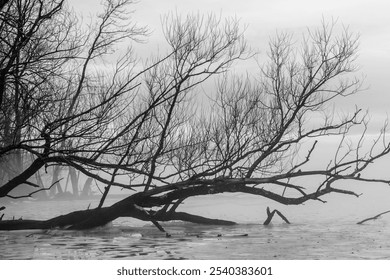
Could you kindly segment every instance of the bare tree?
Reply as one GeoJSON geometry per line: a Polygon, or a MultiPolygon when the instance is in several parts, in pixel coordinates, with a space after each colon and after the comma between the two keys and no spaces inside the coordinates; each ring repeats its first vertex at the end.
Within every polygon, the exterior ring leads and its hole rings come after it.
{"type": "Polygon", "coordinates": [[[33,162],[23,161],[28,164],[24,169],[20,159],[14,164],[19,168],[4,180],[0,192],[0,196],[6,196],[15,188],[28,181],[30,177],[44,166],[46,171],[51,164],[55,164],[53,184],[57,185],[58,165],[72,166],[67,163],[72,161],[64,156],[78,155],[85,156],[88,151],[104,141],[103,132],[120,115],[120,107],[118,113],[113,112],[116,102],[120,102],[119,97],[126,95],[135,87],[129,73],[122,77],[125,68],[133,66],[130,49],[114,66],[114,72],[107,75],[94,69],[98,60],[113,52],[114,45],[126,40],[136,40],[147,31],[131,23],[128,19],[130,15],[126,8],[133,1],[107,1],[103,12],[98,17],[93,29],[83,33],[76,17],[64,7],[64,1],[45,3],[41,1],[11,1],[2,13],[2,37],[4,45],[2,56],[1,83],[2,110],[1,121],[3,135],[0,153],[5,165],[9,165],[11,154],[29,154],[33,156],[33,162]],[[98,143],[91,140],[102,135],[98,143]]]}
{"type": "Polygon", "coordinates": [[[39,1],[5,1],[0,12],[1,20],[0,30],[1,34],[0,79],[0,106],[1,110],[0,121],[1,165],[3,179],[2,183],[12,179],[23,171],[24,165],[29,159],[20,147],[24,141],[30,141],[36,137],[34,128],[41,121],[39,117],[45,114],[46,108],[53,99],[51,95],[51,88],[53,81],[60,72],[61,67],[72,54],[74,50],[73,46],[67,43],[68,32],[72,25],[71,19],[67,19],[65,14],[59,15],[65,1],[53,1],[46,3],[39,1]],[[65,29],[60,29],[60,21],[65,29]]]}
{"type": "MultiPolygon", "coordinates": [[[[293,44],[292,37],[286,34],[278,35],[269,45],[268,62],[262,65],[260,77],[237,77],[229,72],[234,62],[251,56],[237,21],[233,19],[223,20],[214,16],[191,15],[184,18],[172,13],[163,19],[164,34],[169,47],[165,56],[150,59],[142,70],[136,71],[136,63],[131,48],[120,57],[110,71],[96,70],[96,60],[102,61],[119,44],[135,40],[146,31],[128,23],[127,5],[132,1],[107,1],[103,13],[98,18],[95,31],[75,41],[74,33],[68,31],[67,38],[69,55],[57,57],[67,59],[60,66],[50,88],[46,82],[44,88],[55,92],[55,99],[37,112],[38,120],[25,126],[32,131],[30,138],[3,145],[0,154],[3,159],[13,150],[23,150],[35,156],[31,164],[0,187],[0,196],[14,197],[9,193],[22,184],[32,184],[29,179],[40,170],[51,166],[72,168],[106,186],[98,208],[74,212],[45,221],[1,221],[0,230],[61,227],[75,229],[89,228],[105,224],[119,217],[133,217],[153,222],[160,230],[165,231],[158,221],[179,220],[201,223],[230,224],[234,222],[207,218],[176,211],[186,198],[229,192],[241,192],[260,196],[285,204],[301,204],[309,200],[324,201],[323,196],[330,193],[339,193],[358,196],[353,190],[337,187],[337,182],[354,181],[390,183],[388,179],[367,178],[363,172],[374,161],[389,154],[390,144],[385,140],[385,127],[371,146],[363,147],[368,122],[358,109],[348,116],[338,119],[326,108],[335,100],[353,95],[360,89],[361,81],[349,78],[349,74],[356,70],[355,62],[359,39],[345,29],[338,33],[334,30],[336,25],[323,23],[319,29],[309,32],[300,45],[293,44]],[[321,168],[313,168],[310,164],[321,140],[325,136],[339,137],[340,141],[333,158],[321,168]],[[194,105],[199,99],[197,89],[213,76],[220,77],[216,90],[206,87],[210,110],[194,105]],[[120,187],[135,191],[135,193],[109,207],[103,207],[106,196],[112,187],[120,187]],[[358,142],[348,144],[348,133],[355,127],[363,129],[358,142]],[[310,121],[319,114],[323,114],[323,122],[310,121]],[[309,177],[317,177],[318,185],[310,185],[309,177]],[[123,183],[125,177],[130,183],[123,183]]],[[[56,178],[47,188],[58,182],[56,178]]]]}

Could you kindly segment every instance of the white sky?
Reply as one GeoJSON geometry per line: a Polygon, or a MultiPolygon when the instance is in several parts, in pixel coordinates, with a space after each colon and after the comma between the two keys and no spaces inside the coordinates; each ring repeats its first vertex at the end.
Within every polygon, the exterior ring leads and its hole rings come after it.
{"type": "MultiPolygon", "coordinates": [[[[388,69],[390,65],[390,18],[389,13],[390,1],[386,0],[286,0],[192,0],[140,0],[138,4],[134,5],[134,20],[140,24],[148,26],[153,32],[149,39],[151,46],[159,44],[164,48],[164,42],[159,43],[162,38],[160,20],[161,16],[172,11],[184,14],[191,12],[214,12],[226,17],[234,16],[240,19],[243,25],[248,25],[245,33],[250,47],[265,53],[268,39],[274,35],[276,31],[289,31],[298,35],[308,27],[315,27],[319,25],[322,18],[329,19],[337,19],[339,23],[350,27],[352,31],[360,34],[360,47],[358,64],[361,68],[361,72],[366,75],[365,86],[369,89],[347,100],[349,104],[369,109],[373,120],[382,122],[390,111],[390,73],[388,69]]],[[[76,11],[88,14],[94,14],[99,8],[100,0],[70,0],[76,11]]],[[[150,45],[146,45],[141,48],[147,51],[150,45]]]]}

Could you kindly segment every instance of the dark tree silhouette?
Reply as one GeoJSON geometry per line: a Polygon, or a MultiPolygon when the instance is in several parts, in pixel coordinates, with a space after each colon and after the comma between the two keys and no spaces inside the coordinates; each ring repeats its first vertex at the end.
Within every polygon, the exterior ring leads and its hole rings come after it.
{"type": "MultiPolygon", "coordinates": [[[[334,23],[324,23],[317,29],[308,32],[299,45],[290,36],[284,33],[269,42],[268,62],[262,63],[261,74],[253,79],[251,72],[244,78],[230,73],[236,63],[251,56],[238,22],[233,19],[224,20],[214,16],[191,15],[184,17],[172,14],[163,18],[162,25],[168,48],[165,55],[155,57],[139,65],[130,45],[140,41],[148,31],[131,23],[131,13],[127,12],[132,1],[106,0],[103,11],[85,32],[63,1],[9,1],[1,11],[1,105],[0,163],[2,167],[0,197],[17,198],[33,196],[38,192],[55,188],[61,193],[60,170],[65,168],[77,194],[79,173],[88,177],[86,185],[90,186],[92,179],[105,187],[98,208],[74,212],[45,221],[27,220],[0,221],[1,230],[51,228],[84,229],[103,225],[119,217],[133,217],[151,222],[164,231],[159,221],[180,220],[199,223],[230,224],[234,222],[197,216],[177,210],[186,198],[223,193],[245,193],[264,197],[286,205],[301,204],[309,200],[324,201],[325,194],[336,193],[360,196],[351,189],[339,187],[339,182],[373,182],[389,184],[390,180],[366,177],[365,169],[390,152],[390,146],[385,137],[385,126],[369,147],[363,145],[368,124],[360,109],[338,120],[327,108],[333,101],[353,95],[360,89],[361,81],[350,76],[356,69],[358,38],[346,29],[336,32],[334,23]],[[312,160],[322,139],[328,136],[340,139],[332,157],[322,168],[313,168],[312,160]],[[107,208],[103,205],[112,187],[124,188],[135,193],[107,208]],[[361,136],[357,142],[349,143],[349,132],[361,128],[361,136]],[[52,180],[32,181],[48,170],[52,170],[52,180]],[[215,91],[205,82],[216,77],[218,82],[215,91]],[[200,85],[204,85],[205,94],[198,90],[200,85]],[[320,114],[323,121],[314,121],[320,114]],[[316,178],[317,185],[307,178],[316,178]],[[116,57],[115,63],[106,63],[116,57]],[[124,53],[123,46],[129,46],[124,53]]],[[[269,217],[278,212],[269,212],[269,217]]]]}

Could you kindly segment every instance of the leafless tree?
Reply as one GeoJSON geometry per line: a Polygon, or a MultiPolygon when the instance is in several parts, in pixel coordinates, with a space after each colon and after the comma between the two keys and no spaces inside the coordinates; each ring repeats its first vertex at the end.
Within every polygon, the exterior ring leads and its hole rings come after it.
{"type": "Polygon", "coordinates": [[[26,159],[22,149],[18,147],[25,141],[29,141],[35,138],[34,128],[40,121],[39,116],[45,114],[47,105],[53,100],[50,93],[50,87],[56,75],[61,73],[58,71],[73,51],[72,45],[67,44],[66,39],[69,30],[66,26],[71,26],[71,22],[66,21],[65,14],[56,16],[62,9],[64,1],[51,1],[51,3],[43,3],[39,1],[4,1],[2,5],[0,30],[1,34],[0,79],[0,105],[1,111],[0,120],[1,162],[3,182],[10,180],[22,172],[24,163],[26,159]],[[64,29],[60,31],[59,26],[61,20],[64,24],[64,29]]]}
{"type": "Polygon", "coordinates": [[[77,18],[65,6],[64,1],[10,1],[3,9],[1,30],[3,43],[1,59],[1,123],[2,129],[0,154],[4,165],[13,168],[13,173],[5,172],[7,176],[1,189],[1,196],[6,196],[14,189],[23,183],[34,184],[28,181],[32,175],[42,168],[46,170],[51,164],[55,165],[53,184],[57,184],[58,170],[59,165],[71,166],[67,157],[78,155],[86,158],[89,149],[104,141],[94,142],[104,131],[108,134],[107,125],[120,115],[121,108],[117,108],[119,112],[114,112],[114,108],[119,101],[119,97],[130,98],[127,94],[136,86],[133,82],[136,77],[130,77],[131,73],[124,73],[124,69],[133,65],[130,50],[120,58],[111,74],[96,70],[98,60],[102,60],[114,51],[115,45],[125,40],[139,40],[139,36],[144,35],[146,30],[128,22],[130,13],[126,9],[133,1],[106,1],[102,14],[98,15],[96,22],[92,23],[90,29],[83,32],[77,18]],[[22,154],[33,155],[33,161],[21,160],[22,154]],[[16,164],[9,164],[16,153],[16,164]]]}
{"type": "MultiPolygon", "coordinates": [[[[89,31],[79,35],[76,18],[69,22],[67,32],[59,32],[52,41],[37,33],[44,59],[36,59],[40,63],[46,63],[45,57],[49,56],[50,68],[39,67],[48,77],[33,92],[30,87],[38,83],[29,76],[25,88],[39,96],[38,100],[46,100],[23,125],[29,132],[25,138],[16,137],[12,143],[2,140],[0,155],[2,161],[14,151],[22,151],[34,156],[29,165],[0,186],[0,196],[15,197],[9,193],[23,184],[34,185],[30,180],[34,174],[51,166],[71,168],[105,185],[103,196],[97,208],[75,212],[45,221],[1,221],[0,229],[15,229],[60,227],[79,229],[102,225],[119,217],[127,216],[150,221],[163,231],[159,221],[182,220],[201,223],[233,224],[229,221],[211,219],[177,211],[178,207],[189,197],[229,192],[241,192],[260,196],[285,204],[300,204],[310,200],[324,201],[323,196],[330,193],[338,193],[360,196],[352,190],[336,186],[339,181],[356,181],[390,183],[389,179],[367,178],[363,172],[372,162],[389,154],[390,146],[385,137],[385,126],[373,143],[367,147],[363,146],[368,123],[359,109],[345,117],[338,119],[326,108],[335,100],[353,95],[360,89],[361,81],[348,76],[356,70],[355,62],[359,40],[345,28],[339,33],[334,30],[335,24],[323,23],[321,27],[308,33],[301,44],[294,43],[290,34],[280,34],[270,41],[267,63],[262,63],[260,76],[255,77],[249,72],[246,77],[236,76],[229,71],[235,62],[251,56],[237,20],[232,19],[224,20],[213,15],[190,15],[186,17],[171,14],[163,18],[162,23],[168,49],[166,55],[151,58],[140,71],[131,48],[118,57],[117,45],[136,41],[147,31],[129,22],[128,6],[132,1],[106,1],[105,9],[89,31]],[[332,159],[319,169],[310,164],[321,140],[328,135],[341,139],[332,159]],[[135,191],[135,193],[109,207],[104,207],[105,198],[113,186],[135,191]],[[198,88],[213,77],[220,77],[215,91],[208,85],[203,88],[210,101],[197,107],[200,98],[198,88]],[[349,143],[348,134],[354,127],[363,129],[358,142],[349,143]],[[115,49],[116,63],[100,67],[115,49]],[[315,177],[320,182],[316,185],[309,185],[308,177],[315,177]],[[323,114],[323,122],[311,121],[318,114],[323,114]],[[46,47],[45,41],[53,42],[58,47],[46,47]]],[[[3,103],[16,98],[18,91],[6,83],[3,96],[3,103]]],[[[61,17],[66,11],[61,1],[50,18],[61,17]]],[[[7,117],[11,116],[2,104],[2,125],[7,125],[7,117]]],[[[33,14],[38,17],[42,1],[37,1],[33,14]]],[[[13,79],[19,83],[22,71],[17,70],[13,79]]],[[[60,178],[55,177],[46,187],[51,188],[60,178]]],[[[2,60],[9,61],[9,53],[3,53],[2,60]]],[[[6,25],[6,14],[2,12],[2,25],[6,25]]],[[[12,1],[1,10],[13,7],[12,1]]],[[[8,68],[4,79],[11,75],[8,68]]],[[[19,55],[21,61],[29,57],[19,55]]]]}

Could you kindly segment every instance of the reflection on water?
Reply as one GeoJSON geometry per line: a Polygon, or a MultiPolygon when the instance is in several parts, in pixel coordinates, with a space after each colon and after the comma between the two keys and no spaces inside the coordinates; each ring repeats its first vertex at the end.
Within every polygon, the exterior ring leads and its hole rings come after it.
{"type": "MultiPolygon", "coordinates": [[[[389,219],[385,218],[363,225],[356,225],[356,221],[328,220],[317,221],[317,217],[310,219],[302,219],[298,222],[288,225],[275,221],[273,225],[265,227],[260,222],[254,223],[243,222],[235,226],[203,226],[180,222],[165,223],[164,226],[171,235],[168,239],[152,225],[131,219],[119,219],[111,224],[104,227],[85,231],[71,231],[57,230],[39,231],[35,230],[27,231],[0,232],[0,259],[159,259],[390,259],[390,244],[387,239],[390,233],[389,219]]],[[[62,205],[38,202],[34,202],[25,210],[16,204],[14,210],[19,209],[21,215],[28,218],[35,218],[32,209],[42,209],[38,213],[45,218],[54,216],[63,211],[68,212],[73,206],[81,210],[80,203],[75,201],[71,208],[67,202],[62,205]]],[[[188,208],[200,209],[211,214],[215,212],[200,205],[187,205],[188,208]]],[[[223,203],[231,203],[228,198],[223,203]]],[[[236,208],[234,212],[240,212],[240,208],[236,208]]]]}

